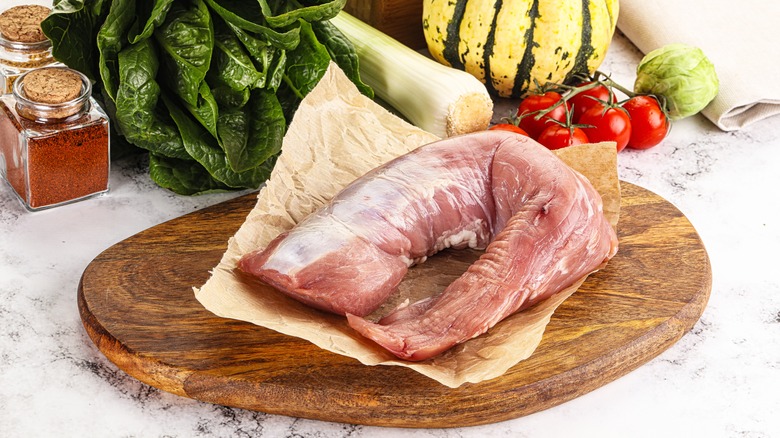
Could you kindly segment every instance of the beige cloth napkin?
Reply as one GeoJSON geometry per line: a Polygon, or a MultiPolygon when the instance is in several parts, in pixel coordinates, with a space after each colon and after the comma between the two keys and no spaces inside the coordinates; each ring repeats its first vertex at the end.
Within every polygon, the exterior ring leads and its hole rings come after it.
{"type": "Polygon", "coordinates": [[[701,112],[721,129],[727,131],[738,130],[760,120],[780,114],[780,1],[744,0],[738,2],[719,0],[621,0],[618,27],[641,51],[645,53],[670,43],[683,43],[700,47],[715,65],[720,81],[719,95],[701,112]]]}

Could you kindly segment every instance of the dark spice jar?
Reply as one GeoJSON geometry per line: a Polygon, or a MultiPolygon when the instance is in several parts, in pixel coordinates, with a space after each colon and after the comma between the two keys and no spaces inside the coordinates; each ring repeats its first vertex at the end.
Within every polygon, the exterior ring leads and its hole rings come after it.
{"type": "Polygon", "coordinates": [[[19,5],[6,10],[0,13],[0,94],[11,93],[14,81],[22,74],[33,69],[60,64],[53,58],[51,41],[45,36],[39,24],[51,13],[51,9],[41,5],[19,5]]]}
{"type": "Polygon", "coordinates": [[[36,210],[55,206],[87,198],[108,191],[110,163],[109,146],[109,121],[107,115],[91,97],[91,83],[83,74],[65,67],[47,67],[26,72],[15,81],[12,93],[0,97],[0,173],[29,210],[36,210]]]}

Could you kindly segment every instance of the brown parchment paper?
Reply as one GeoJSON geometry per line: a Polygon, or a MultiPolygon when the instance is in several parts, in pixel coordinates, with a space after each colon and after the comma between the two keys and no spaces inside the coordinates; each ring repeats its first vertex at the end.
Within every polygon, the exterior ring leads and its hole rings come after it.
{"type": "MultiPolygon", "coordinates": [[[[342,317],[317,311],[287,297],[272,288],[244,278],[233,270],[242,254],[267,245],[275,236],[291,227],[331,198],[342,188],[371,169],[438,138],[409,124],[362,95],[335,64],[331,64],[323,79],[303,101],[295,114],[284,140],[282,152],[267,184],[259,191],[257,203],[235,235],[229,240],[227,250],[203,287],[194,288],[196,297],[204,307],[218,316],[250,322],[292,336],[307,340],[324,349],[354,358],[367,365],[391,365],[408,367],[449,387],[457,387],[467,382],[474,383],[498,377],[515,364],[531,355],[541,340],[545,328],[557,306],[575,292],[584,279],[531,308],[507,318],[488,332],[429,360],[417,363],[402,361],[353,331],[342,317]]],[[[558,154],[562,159],[590,179],[604,199],[605,211],[613,225],[617,224],[620,203],[619,184],[616,172],[616,151],[613,142],[564,149],[558,154]]],[[[465,250],[438,255],[411,269],[399,288],[399,293],[375,313],[383,313],[408,297],[412,301],[441,291],[478,256],[465,250]]]]}

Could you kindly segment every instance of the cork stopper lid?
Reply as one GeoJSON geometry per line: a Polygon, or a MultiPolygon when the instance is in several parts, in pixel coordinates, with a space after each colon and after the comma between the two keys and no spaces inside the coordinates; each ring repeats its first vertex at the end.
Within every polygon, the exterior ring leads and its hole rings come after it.
{"type": "Polygon", "coordinates": [[[91,95],[91,84],[88,78],[78,71],[65,67],[45,67],[29,71],[23,74],[14,82],[13,95],[16,100],[16,108],[20,115],[28,119],[39,121],[58,120],[81,114],[89,108],[88,102],[91,95]]]}
{"type": "Polygon", "coordinates": [[[34,102],[49,104],[56,104],[68,102],[77,98],[82,92],[82,78],[75,72],[69,69],[57,68],[43,68],[32,71],[25,76],[24,85],[24,91],[26,98],[34,102]]]}
{"type": "Polygon", "coordinates": [[[47,39],[41,28],[41,23],[50,13],[52,9],[39,5],[21,5],[9,9],[0,14],[0,33],[5,39],[16,42],[27,43],[33,43],[45,41],[47,39]]]}

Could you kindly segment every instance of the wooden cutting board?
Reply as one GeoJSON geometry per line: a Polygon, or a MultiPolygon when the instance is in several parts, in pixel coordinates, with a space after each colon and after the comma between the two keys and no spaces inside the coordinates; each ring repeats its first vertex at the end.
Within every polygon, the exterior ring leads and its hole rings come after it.
{"type": "MultiPolygon", "coordinates": [[[[533,413],[559,404],[597,388],[633,370],[668,348],[693,326],[705,308],[711,288],[711,268],[703,243],[685,216],[665,199],[635,185],[624,183],[619,229],[620,251],[605,269],[591,276],[581,288],[557,309],[536,352],[498,379],[451,389],[404,367],[364,366],[355,360],[322,350],[307,342],[243,322],[216,317],[197,303],[191,288],[204,284],[226,248],[226,244],[256,203],[254,193],[177,218],[137,234],[105,250],[84,270],[78,293],[79,310],[87,332],[102,353],[131,376],[160,389],[202,401],[276,414],[350,423],[406,427],[456,427],[496,422],[533,413]]],[[[459,254],[454,250],[440,257],[457,262],[459,254]]],[[[420,266],[450,266],[426,263],[420,266]]]]}

